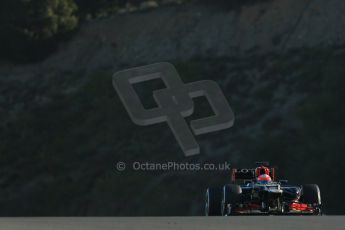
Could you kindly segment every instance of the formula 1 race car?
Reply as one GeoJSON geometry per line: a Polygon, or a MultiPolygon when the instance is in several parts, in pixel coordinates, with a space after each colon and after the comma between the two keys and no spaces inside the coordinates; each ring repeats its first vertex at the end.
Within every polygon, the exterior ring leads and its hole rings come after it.
{"type": "Polygon", "coordinates": [[[257,167],[248,169],[232,169],[232,183],[220,187],[208,188],[206,192],[205,213],[208,216],[216,216],[220,215],[225,216],[233,215],[268,214],[287,215],[292,214],[307,215],[321,215],[321,198],[319,186],[315,184],[308,184],[299,186],[288,184],[287,180],[282,180],[276,181],[275,168],[269,168],[268,162],[257,162],[257,167]]]}

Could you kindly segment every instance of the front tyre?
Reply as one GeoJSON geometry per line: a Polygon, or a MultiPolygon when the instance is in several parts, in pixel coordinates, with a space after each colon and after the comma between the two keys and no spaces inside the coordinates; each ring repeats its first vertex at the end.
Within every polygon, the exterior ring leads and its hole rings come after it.
{"type": "Polygon", "coordinates": [[[206,190],[205,203],[205,215],[208,216],[220,216],[221,214],[221,199],[222,189],[220,188],[209,188],[206,190]]]}
{"type": "Polygon", "coordinates": [[[316,215],[320,215],[322,214],[321,207],[321,194],[318,185],[314,184],[305,184],[307,185],[302,185],[301,196],[301,201],[304,203],[312,205],[315,209],[316,210],[314,214],[316,215]]]}
{"type": "Polygon", "coordinates": [[[222,192],[222,197],[221,208],[222,216],[233,215],[235,206],[240,202],[241,194],[242,194],[242,190],[240,186],[235,184],[228,184],[224,186],[222,192]]]}

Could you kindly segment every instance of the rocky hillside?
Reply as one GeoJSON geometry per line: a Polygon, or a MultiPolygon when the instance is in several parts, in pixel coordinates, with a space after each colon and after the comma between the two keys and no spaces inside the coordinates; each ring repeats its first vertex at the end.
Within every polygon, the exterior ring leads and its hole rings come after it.
{"type": "MultiPolygon", "coordinates": [[[[209,185],[226,183],[229,175],[225,172],[141,172],[130,170],[119,173],[114,168],[116,162],[123,161],[129,164],[134,161],[229,162],[234,165],[246,166],[257,160],[268,160],[279,166],[280,176],[297,183],[318,183],[322,189],[326,212],[331,213],[345,213],[343,197],[339,195],[339,178],[345,166],[344,104],[345,46],[344,14],[345,2],[338,0],[329,1],[313,0],[273,0],[230,8],[215,4],[184,4],[176,6],[168,6],[149,11],[114,15],[108,18],[85,23],[72,40],[62,45],[58,51],[40,63],[22,65],[2,63],[0,69],[0,193],[1,215],[201,215],[204,189],[209,185]],[[171,132],[165,124],[143,127],[133,125],[111,85],[111,74],[120,69],[162,61],[172,62],[177,68],[185,82],[201,79],[213,79],[219,83],[236,114],[236,125],[228,130],[196,137],[202,149],[202,155],[185,159],[171,132]]],[[[138,91],[148,104],[152,102],[151,91],[160,84],[155,83],[138,91]]],[[[207,115],[209,110],[204,101],[198,100],[196,112],[191,119],[207,115]]]]}

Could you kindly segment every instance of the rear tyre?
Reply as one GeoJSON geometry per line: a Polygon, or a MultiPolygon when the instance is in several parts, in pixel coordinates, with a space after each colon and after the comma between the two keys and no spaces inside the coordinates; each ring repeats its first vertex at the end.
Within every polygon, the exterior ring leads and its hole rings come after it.
{"type": "Polygon", "coordinates": [[[223,216],[232,215],[234,214],[234,208],[240,201],[242,190],[240,186],[235,184],[229,184],[224,186],[222,192],[221,211],[223,216]]]}
{"type": "Polygon", "coordinates": [[[221,214],[221,199],[222,189],[220,188],[209,188],[206,190],[205,205],[205,215],[208,216],[220,216],[221,214]]]}
{"type": "Polygon", "coordinates": [[[315,215],[321,215],[321,195],[319,187],[315,184],[305,184],[307,185],[302,185],[301,197],[301,201],[304,203],[313,205],[316,210],[315,215]]]}

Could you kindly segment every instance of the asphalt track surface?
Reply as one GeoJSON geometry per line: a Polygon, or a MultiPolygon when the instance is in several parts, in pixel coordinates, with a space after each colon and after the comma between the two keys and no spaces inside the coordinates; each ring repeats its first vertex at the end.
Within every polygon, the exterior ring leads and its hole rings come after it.
{"type": "Polygon", "coordinates": [[[311,229],[316,230],[345,230],[345,216],[242,216],[240,217],[94,217],[66,218],[62,217],[34,218],[0,218],[0,229],[3,230],[156,230],[211,230],[227,230],[231,229],[242,230],[267,230],[271,229],[278,230],[293,230],[300,229],[307,230],[311,229]]]}

